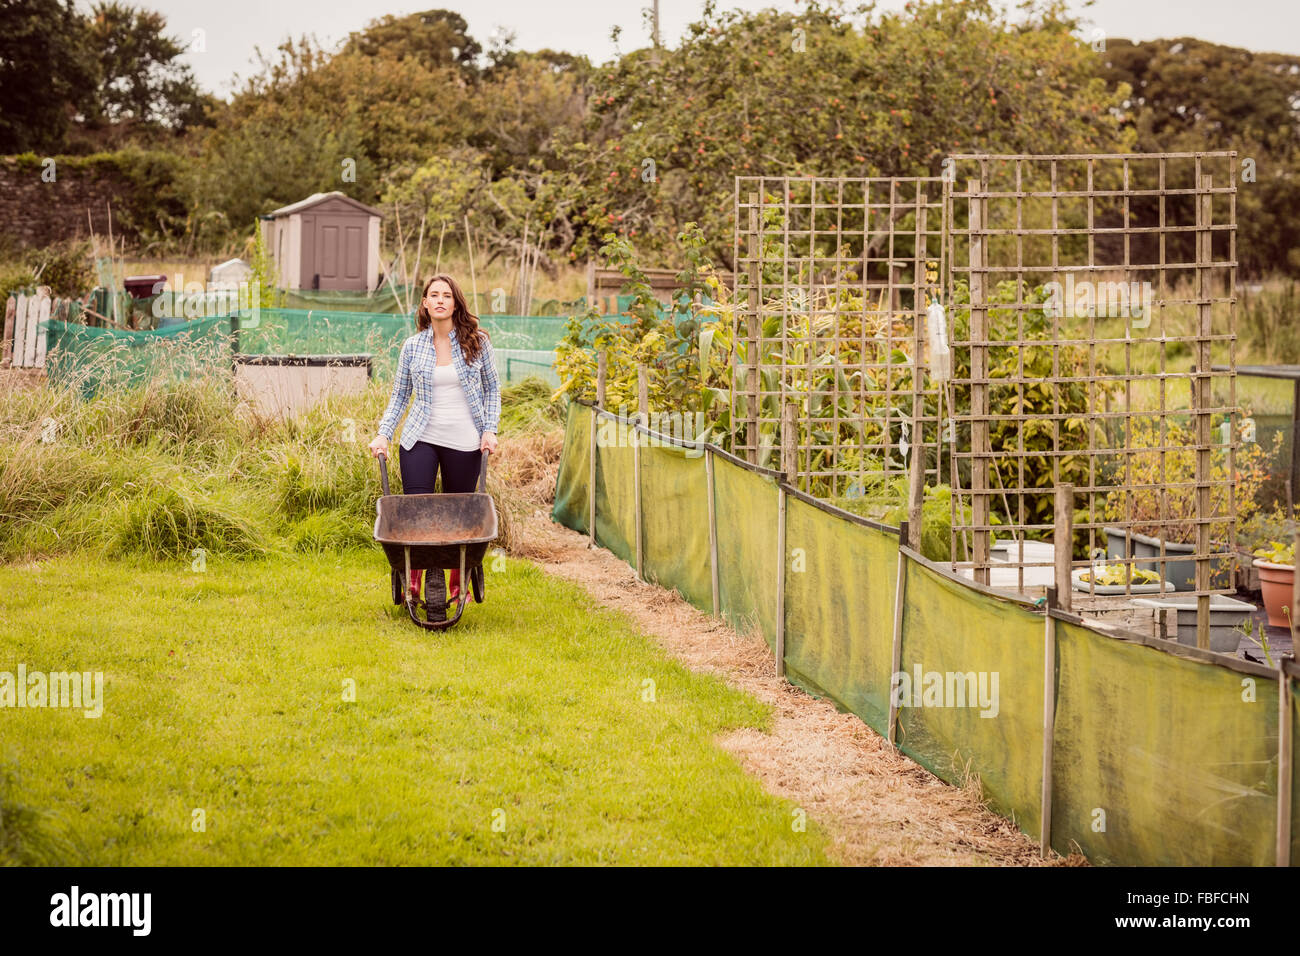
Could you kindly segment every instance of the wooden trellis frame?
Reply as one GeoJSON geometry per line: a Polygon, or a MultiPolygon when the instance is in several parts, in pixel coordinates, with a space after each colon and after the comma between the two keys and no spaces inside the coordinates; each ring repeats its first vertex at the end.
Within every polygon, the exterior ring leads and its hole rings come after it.
{"type": "MultiPolygon", "coordinates": [[[[1208,627],[1209,594],[1231,590],[1235,557],[1237,406],[1235,389],[1236,153],[1224,152],[1158,154],[956,155],[945,193],[948,240],[947,302],[956,302],[962,284],[969,288],[969,321],[952,342],[955,353],[966,352],[968,373],[953,379],[959,413],[945,435],[952,440],[953,554],[965,547],[977,581],[989,582],[991,535],[1041,536],[1053,527],[1050,509],[1045,520],[1032,521],[1031,510],[1058,485],[1075,484],[1075,530],[1087,532],[1089,556],[1098,552],[1104,527],[1121,530],[1128,550],[1140,528],[1161,541],[1157,558],[1123,561],[1166,573],[1171,560],[1194,560],[1199,622],[1208,627]],[[1026,321],[1045,311],[1030,289],[1054,280],[1075,289],[1076,282],[1092,282],[1151,283],[1144,311],[1117,316],[1069,313],[1074,302],[1057,300],[1049,336],[1026,334],[1026,321]],[[1169,554],[1165,531],[1190,520],[1196,529],[1194,554],[1169,554]],[[1026,486],[1026,461],[1050,458],[1053,487],[1026,486]],[[1026,375],[1026,357],[1042,347],[1052,349],[1051,374],[1026,375]],[[1184,489],[1195,492],[1194,514],[1170,514],[1168,493],[1184,489]],[[1026,414],[1026,394],[1047,388],[1053,402],[1050,415],[1026,414]],[[1086,392],[1084,415],[1062,409],[1062,395],[1081,386],[1086,392]],[[1195,458],[1194,478],[1176,481],[1169,465],[1188,453],[1195,458]],[[991,415],[990,401],[999,393],[1015,396],[1018,413],[991,415]],[[1134,371],[1134,350],[1155,351],[1159,372],[1134,371]],[[1026,434],[1049,427],[1051,448],[1026,448],[1026,434]],[[1159,515],[1135,515],[1134,499],[1159,497],[1159,515]],[[1123,502],[1123,516],[1108,520],[1099,514],[1108,498],[1123,502]],[[1144,430],[1159,436],[1157,444],[1135,449],[1132,436],[1144,430]],[[1137,482],[1135,464],[1157,467],[1157,481],[1137,482]],[[1180,444],[1170,437],[1184,418],[1192,439],[1180,444]],[[1013,462],[1016,480],[1008,483],[995,463],[1013,462]],[[994,295],[999,280],[1016,282],[1009,295],[994,295]],[[1189,393],[1186,407],[1169,404],[1183,386],[1189,393]],[[1086,354],[1086,374],[1072,364],[1086,354]],[[1227,429],[1211,429],[1216,416],[1227,429]],[[1075,466],[1086,458],[1086,476],[1075,466]],[[1001,430],[995,444],[990,426],[1001,430]]],[[[999,566],[1023,569],[1053,562],[1027,560],[1022,546],[999,566]]],[[[1088,567],[1092,558],[1072,560],[1071,567],[1088,567]]]]}
{"type": "MultiPolygon", "coordinates": [[[[916,359],[925,355],[924,309],[940,288],[944,245],[942,182],[939,178],[737,177],[735,185],[735,302],[734,341],[746,348],[746,362],[733,373],[730,394],[732,422],[745,424],[734,450],[751,462],[776,463],[783,408],[793,403],[798,424],[793,481],[804,490],[817,489],[827,497],[855,496],[871,478],[907,475],[912,445],[937,447],[938,390],[929,387],[916,359]],[[864,409],[883,405],[884,415],[875,420],[865,417],[864,409]]],[[[937,457],[924,465],[936,481],[941,473],[937,457]]]]}

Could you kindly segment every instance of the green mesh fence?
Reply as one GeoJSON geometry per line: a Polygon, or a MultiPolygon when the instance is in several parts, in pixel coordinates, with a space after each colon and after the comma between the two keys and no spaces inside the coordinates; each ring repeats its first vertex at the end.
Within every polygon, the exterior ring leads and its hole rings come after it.
{"type": "Polygon", "coordinates": [[[893,603],[897,572],[897,536],[838,517],[793,496],[788,496],[786,517],[787,551],[785,638],[787,678],[816,696],[830,698],[882,734],[886,732],[892,663],[893,603]]]}
{"type": "MultiPolygon", "coordinates": [[[[385,283],[372,293],[337,290],[284,290],[278,293],[282,300],[280,306],[290,309],[317,309],[377,313],[410,313],[406,303],[418,304],[421,287],[398,284],[395,288],[385,283]]],[[[491,315],[517,316],[521,314],[521,306],[527,306],[531,317],[578,314],[586,309],[584,297],[572,300],[550,299],[533,299],[525,304],[517,295],[498,289],[475,292],[467,288],[463,290],[471,310],[481,318],[491,315]]]]}
{"type": "Polygon", "coordinates": [[[47,336],[46,376],[52,386],[75,388],[86,400],[108,388],[132,387],[158,376],[182,378],[205,373],[218,365],[230,366],[230,319],[220,317],[200,320],[161,330],[136,332],[88,327],[80,324],[52,320],[41,325],[47,336]]]}
{"type": "Polygon", "coordinates": [[[776,551],[778,506],[775,481],[716,455],[714,461],[714,492],[718,539],[718,574],[722,616],[737,630],[744,633],[756,627],[770,648],[775,648],[776,631],[775,585],[778,563],[776,551]]]}
{"type": "MultiPolygon", "coordinates": [[[[1056,619],[1050,845],[1063,854],[1082,850],[1094,863],[1130,865],[1272,865],[1276,860],[1278,764],[1278,672],[1133,636],[1128,640],[1062,619],[1056,619]]],[[[1036,839],[1041,835],[1045,622],[1042,612],[976,588],[933,564],[905,556],[896,740],[901,750],[951,784],[977,780],[987,801],[1036,839]]],[[[895,534],[829,511],[787,491],[784,585],[785,667],[791,681],[857,715],[882,734],[888,731],[898,546],[895,534]]],[[[756,626],[770,647],[775,647],[778,487],[772,478],[715,450],[712,456],[721,615],[739,630],[756,626]]],[[[711,608],[706,465],[681,449],[641,448],[642,529],[646,576],[680,592],[697,607],[711,608]]],[[[601,412],[595,489],[597,541],[632,564],[636,530],[634,457],[625,430],[611,414],[601,412]]],[[[590,504],[591,407],[570,402],[553,516],[566,526],[586,531],[590,504]]],[[[1292,788],[1291,860],[1300,862],[1300,788],[1292,788]]],[[[1290,708],[1293,758],[1300,738],[1300,695],[1290,708]]],[[[1300,671],[1286,664],[1293,695],[1300,671]]]]}
{"type": "Polygon", "coordinates": [[[552,514],[555,520],[567,527],[585,534],[590,534],[590,502],[591,494],[590,471],[592,409],[570,402],[565,427],[564,451],[559,462],[552,514]]]}
{"type": "MultiPolygon", "coordinates": [[[[1292,767],[1300,766],[1297,762],[1300,758],[1300,695],[1297,691],[1294,671],[1292,671],[1290,716],[1291,714],[1292,767]]],[[[1290,859],[1292,865],[1300,865],[1300,826],[1296,826],[1296,821],[1300,821],[1300,787],[1293,784],[1292,791],[1291,822],[1291,840],[1290,859]]],[[[1291,661],[1293,668],[1295,662],[1291,661]]]]}
{"type": "Polygon", "coordinates": [[[969,773],[978,777],[984,796],[995,810],[1013,818],[1027,833],[1038,835],[1040,822],[1043,708],[1043,617],[1012,603],[981,594],[916,561],[909,561],[905,574],[901,663],[900,704],[897,741],[902,751],[945,780],[961,785],[969,773]]]}
{"type": "MultiPolygon", "coordinates": [[[[403,340],[416,332],[413,318],[402,315],[323,310],[261,309],[258,313],[236,312],[233,317],[166,320],[166,327],[141,331],[87,327],[73,323],[52,321],[43,327],[47,333],[47,363],[58,366],[50,372],[51,381],[77,380],[84,394],[93,394],[106,384],[134,383],[158,373],[191,372],[207,363],[208,369],[232,367],[232,346],[243,354],[322,355],[371,354],[375,378],[392,379],[403,340]],[[238,331],[233,341],[229,335],[233,323],[238,331]]],[[[561,316],[482,316],[479,321],[492,339],[498,372],[504,384],[513,384],[531,376],[559,385],[553,366],[555,347],[563,335],[566,319],[561,316]]]]}
{"type": "Polygon", "coordinates": [[[1153,865],[1268,865],[1273,863],[1277,772],[1278,682],[1106,637],[1079,626],[1057,622],[1058,693],[1054,739],[1052,844],[1063,853],[1076,844],[1094,862],[1153,865]]]}
{"type": "Polygon", "coordinates": [[[709,560],[707,477],[698,454],[678,447],[653,445],[640,448],[642,470],[641,497],[643,516],[643,553],[646,579],[677,590],[696,608],[712,610],[712,593],[709,560]]]}
{"type": "MultiPolygon", "coordinates": [[[[258,314],[255,326],[249,319],[240,319],[239,351],[251,354],[334,355],[367,353],[373,355],[376,378],[392,378],[403,341],[416,331],[415,320],[409,316],[316,309],[263,309],[258,314]]],[[[564,333],[566,318],[538,316],[492,316],[480,316],[480,324],[491,338],[500,376],[505,383],[514,383],[532,375],[559,385],[553,369],[554,351],[564,333]]]]}
{"type": "MultiPolygon", "coordinates": [[[[635,542],[634,455],[629,436],[630,428],[623,422],[603,413],[597,421],[596,516],[596,541],[627,563],[635,563],[634,550],[635,542]]],[[[580,407],[572,403],[571,408],[580,407]]]]}

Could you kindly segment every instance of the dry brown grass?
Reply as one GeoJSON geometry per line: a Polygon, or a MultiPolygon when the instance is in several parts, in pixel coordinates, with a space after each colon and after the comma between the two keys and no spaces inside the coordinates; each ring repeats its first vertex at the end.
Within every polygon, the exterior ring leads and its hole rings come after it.
{"type": "Polygon", "coordinates": [[[46,375],[44,369],[36,368],[2,367],[0,371],[0,390],[7,391],[38,388],[46,382],[46,375]]]}
{"type": "Polygon", "coordinates": [[[498,505],[499,530],[498,544],[509,553],[521,557],[543,561],[550,559],[553,550],[531,533],[520,533],[535,520],[546,520],[554,497],[556,477],[564,436],[562,427],[502,437],[495,460],[490,466],[490,487],[494,492],[498,505]]]}

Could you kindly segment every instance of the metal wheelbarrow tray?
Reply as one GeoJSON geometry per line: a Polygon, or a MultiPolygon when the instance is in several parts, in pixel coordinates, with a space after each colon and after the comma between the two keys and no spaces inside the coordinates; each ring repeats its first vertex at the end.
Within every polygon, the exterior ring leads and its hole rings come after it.
{"type": "Polygon", "coordinates": [[[482,602],[484,589],[482,562],[489,546],[498,535],[498,519],[493,499],[486,491],[487,453],[480,470],[479,490],[472,493],[452,493],[397,495],[389,493],[385,455],[379,456],[384,495],[377,500],[373,538],[381,544],[392,568],[394,603],[405,603],[411,619],[425,629],[440,630],[452,626],[459,620],[472,590],[477,601],[482,602]],[[461,588],[453,616],[441,621],[419,619],[416,607],[423,605],[427,616],[434,610],[446,610],[448,605],[433,607],[407,592],[406,586],[411,568],[438,571],[456,569],[460,571],[461,588]]]}

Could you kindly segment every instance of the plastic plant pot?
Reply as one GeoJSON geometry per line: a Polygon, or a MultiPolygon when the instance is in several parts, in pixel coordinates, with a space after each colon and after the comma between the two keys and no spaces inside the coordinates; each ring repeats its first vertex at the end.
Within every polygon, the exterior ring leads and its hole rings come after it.
{"type": "MultiPolygon", "coordinates": [[[[1273,563],[1256,558],[1252,563],[1259,573],[1263,601],[1270,626],[1287,627],[1289,623],[1282,609],[1292,604],[1293,586],[1295,570],[1294,566],[1273,563]]],[[[1296,608],[1291,608],[1292,617],[1296,617],[1296,608]]]]}

